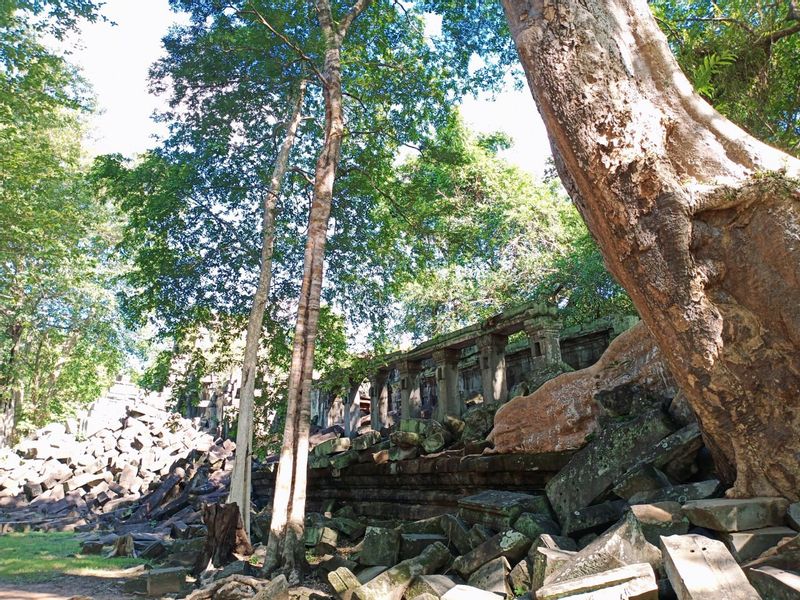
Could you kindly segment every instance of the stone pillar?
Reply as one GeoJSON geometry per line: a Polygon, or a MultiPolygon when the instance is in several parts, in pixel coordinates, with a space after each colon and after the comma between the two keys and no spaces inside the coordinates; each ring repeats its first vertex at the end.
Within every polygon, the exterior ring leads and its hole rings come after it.
{"type": "Polygon", "coordinates": [[[436,376],[438,403],[436,413],[436,419],[443,420],[446,415],[460,417],[463,412],[463,407],[459,396],[458,383],[458,362],[460,358],[460,351],[455,349],[446,349],[433,352],[433,359],[436,366],[436,376]]]}
{"type": "Polygon", "coordinates": [[[344,413],[343,417],[345,433],[345,437],[354,437],[357,433],[360,417],[360,383],[352,383],[348,393],[347,400],[344,409],[344,413]]]}
{"type": "Polygon", "coordinates": [[[508,400],[508,394],[506,378],[505,349],[508,342],[508,336],[493,334],[489,334],[479,337],[478,342],[480,368],[484,402],[498,402],[503,403],[508,400]]]}
{"type": "Polygon", "coordinates": [[[372,376],[370,389],[371,399],[371,407],[370,411],[371,417],[371,428],[376,431],[381,431],[384,427],[388,427],[389,397],[389,392],[387,384],[389,373],[388,369],[380,369],[372,376]]]}
{"type": "Polygon", "coordinates": [[[531,359],[531,377],[532,392],[543,383],[564,371],[559,342],[559,336],[561,329],[560,321],[556,318],[547,316],[541,316],[524,321],[524,327],[530,343],[531,359]]]}
{"type": "Polygon", "coordinates": [[[421,369],[420,361],[403,360],[397,363],[397,367],[400,377],[401,403],[401,419],[415,418],[419,417],[421,409],[421,395],[418,375],[421,369]]]}

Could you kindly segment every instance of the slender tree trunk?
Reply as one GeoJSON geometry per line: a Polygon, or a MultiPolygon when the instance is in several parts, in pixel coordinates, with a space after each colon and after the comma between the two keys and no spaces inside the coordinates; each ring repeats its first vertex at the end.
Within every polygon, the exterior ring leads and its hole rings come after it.
{"type": "Polygon", "coordinates": [[[231,481],[228,503],[236,503],[240,511],[245,531],[249,537],[250,525],[251,468],[253,429],[254,392],[257,367],[257,357],[263,322],[270,289],[274,240],[274,228],[276,205],[288,167],[290,155],[302,117],[302,110],[307,82],[301,81],[291,116],[287,124],[285,136],[277,157],[267,192],[264,198],[262,229],[262,242],[259,278],[248,321],[243,367],[237,435],[237,449],[231,481]]]}
{"type": "Polygon", "coordinates": [[[334,21],[328,0],[316,0],[317,14],[326,43],[325,62],[321,73],[325,106],[324,140],[316,165],[313,197],[309,219],[309,230],[304,259],[304,267],[293,346],[288,395],[287,419],[277,475],[271,527],[264,570],[271,573],[279,564],[293,582],[298,580],[300,571],[306,567],[303,544],[310,421],[311,392],[315,345],[318,326],[326,241],[335,179],[340,156],[344,127],[341,75],[341,47],[349,27],[372,0],[358,0],[339,23],[334,21]]]}
{"type": "Polygon", "coordinates": [[[644,0],[503,0],[504,9],[530,86],[546,126],[560,176],[602,250],[608,267],[630,294],[643,319],[654,334],[674,376],[697,414],[721,475],[734,485],[728,495],[782,495],[797,501],[800,491],[800,214],[799,161],[756,140],[724,118],[696,94],[675,61],[644,0]]]}

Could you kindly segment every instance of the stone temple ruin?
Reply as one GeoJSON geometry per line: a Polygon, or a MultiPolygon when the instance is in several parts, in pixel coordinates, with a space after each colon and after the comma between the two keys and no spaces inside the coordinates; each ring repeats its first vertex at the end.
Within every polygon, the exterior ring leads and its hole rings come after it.
{"type": "Polygon", "coordinates": [[[383,357],[367,381],[355,381],[344,398],[316,395],[309,462],[304,543],[312,570],[310,578],[292,586],[282,574],[265,580],[258,569],[268,535],[277,456],[253,463],[252,547],[237,537],[224,545],[214,515],[238,513],[233,505],[225,505],[235,447],[231,441],[197,430],[196,423],[139,400],[129,402],[120,418],[109,418],[83,440],[58,427],[46,427],[11,451],[0,452],[0,531],[71,530],[79,534],[85,553],[145,557],[152,563],[127,580],[123,592],[200,600],[508,600],[512,598],[547,600],[719,600],[800,599],[800,503],[783,498],[727,499],[693,414],[677,391],[649,331],[642,323],[602,321],[582,328],[560,330],[554,311],[528,304],[404,352],[383,357]]]}

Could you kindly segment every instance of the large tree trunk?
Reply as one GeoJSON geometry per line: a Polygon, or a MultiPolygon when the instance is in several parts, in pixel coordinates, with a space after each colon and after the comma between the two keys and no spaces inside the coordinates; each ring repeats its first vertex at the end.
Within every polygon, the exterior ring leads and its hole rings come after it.
{"type": "Polygon", "coordinates": [[[316,5],[319,22],[326,44],[325,60],[321,75],[325,106],[324,140],[315,168],[314,190],[309,219],[309,231],[305,250],[303,279],[299,298],[287,401],[288,405],[284,436],[276,479],[272,518],[264,568],[267,574],[280,565],[287,574],[290,582],[296,581],[305,565],[304,530],[311,394],[315,345],[318,326],[326,241],[335,179],[340,156],[344,127],[341,76],[341,47],[350,26],[372,0],[358,0],[340,22],[334,20],[328,0],[317,0],[316,5]]]}
{"type": "Polygon", "coordinates": [[[781,495],[796,500],[800,494],[800,188],[797,181],[799,161],[758,141],[725,119],[697,95],[679,69],[644,0],[503,0],[505,11],[531,89],[545,123],[561,178],[600,246],[610,270],[630,294],[644,321],[654,334],[674,376],[697,414],[722,476],[733,484],[730,495],[781,495]]]}
{"type": "Polygon", "coordinates": [[[237,434],[237,450],[232,474],[228,503],[239,505],[245,532],[249,535],[250,525],[251,471],[254,395],[258,352],[264,316],[268,300],[271,281],[274,234],[275,210],[289,162],[290,155],[302,117],[302,108],[305,96],[306,82],[301,80],[297,96],[275,164],[264,200],[262,224],[262,242],[259,278],[248,320],[243,365],[243,380],[240,398],[237,434]]]}

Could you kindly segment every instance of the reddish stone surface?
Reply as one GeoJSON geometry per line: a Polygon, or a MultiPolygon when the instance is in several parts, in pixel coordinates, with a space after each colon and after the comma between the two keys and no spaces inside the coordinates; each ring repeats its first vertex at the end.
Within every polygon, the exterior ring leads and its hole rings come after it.
{"type": "Polygon", "coordinates": [[[659,350],[646,326],[641,322],[616,338],[596,364],[585,369],[563,374],[547,382],[531,395],[514,398],[498,410],[490,437],[494,444],[494,453],[536,453],[577,449],[583,446],[586,438],[597,426],[598,407],[593,399],[596,392],[612,389],[624,384],[637,384],[663,393],[674,385],[659,350]]]}

